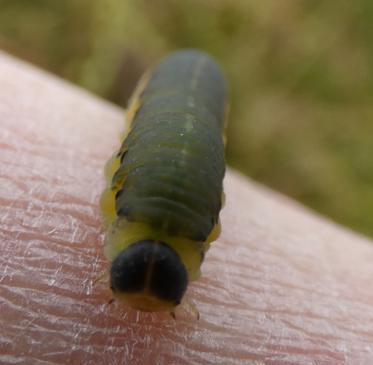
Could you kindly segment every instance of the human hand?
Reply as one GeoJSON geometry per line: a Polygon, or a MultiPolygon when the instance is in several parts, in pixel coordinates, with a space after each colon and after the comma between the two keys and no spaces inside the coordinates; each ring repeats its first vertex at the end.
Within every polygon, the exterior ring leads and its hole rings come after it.
{"type": "Polygon", "coordinates": [[[57,79],[5,55],[0,55],[0,222],[0,301],[0,364],[257,364],[276,365],[315,364],[370,364],[373,360],[373,292],[370,287],[373,274],[373,243],[320,218],[288,199],[254,183],[228,169],[225,181],[226,205],[221,214],[223,232],[218,241],[212,244],[202,268],[202,278],[190,286],[188,296],[196,303],[201,315],[199,322],[192,318],[172,319],[168,314],[142,313],[126,308],[119,303],[107,304],[111,297],[109,286],[96,280],[109,264],[102,254],[103,236],[98,205],[99,196],[104,187],[103,174],[104,163],[119,145],[118,135],[124,128],[123,111],[57,79]]]}

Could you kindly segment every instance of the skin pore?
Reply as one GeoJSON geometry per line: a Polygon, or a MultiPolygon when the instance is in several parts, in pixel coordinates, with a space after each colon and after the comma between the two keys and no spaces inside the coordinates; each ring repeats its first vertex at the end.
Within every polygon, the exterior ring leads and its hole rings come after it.
{"type": "Polygon", "coordinates": [[[79,89],[4,54],[0,54],[0,203],[2,207],[0,211],[0,304],[0,363],[55,364],[77,363],[144,364],[246,364],[287,365],[310,364],[369,364],[373,356],[373,294],[371,282],[373,275],[373,246],[372,242],[315,215],[296,203],[229,170],[225,180],[226,203],[221,215],[222,233],[219,239],[211,245],[202,268],[202,277],[191,285],[187,295],[195,302],[201,317],[199,321],[184,319],[175,321],[166,313],[142,313],[129,309],[118,303],[106,304],[112,297],[108,283],[97,282],[97,278],[110,266],[103,254],[103,229],[99,209],[99,197],[104,187],[103,166],[120,142],[119,136],[123,128],[123,111],[79,89]]]}

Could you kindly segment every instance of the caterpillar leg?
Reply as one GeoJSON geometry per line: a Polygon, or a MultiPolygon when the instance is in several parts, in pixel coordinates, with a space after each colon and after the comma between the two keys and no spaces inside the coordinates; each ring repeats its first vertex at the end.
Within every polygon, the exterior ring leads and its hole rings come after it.
{"type": "Polygon", "coordinates": [[[197,322],[200,318],[200,314],[196,306],[193,302],[192,300],[187,297],[184,297],[180,305],[176,306],[170,313],[170,314],[175,320],[183,318],[196,320],[197,322]]]}
{"type": "Polygon", "coordinates": [[[103,271],[95,280],[94,278],[93,284],[102,283],[107,284],[110,280],[109,272],[107,271],[103,271]]]}

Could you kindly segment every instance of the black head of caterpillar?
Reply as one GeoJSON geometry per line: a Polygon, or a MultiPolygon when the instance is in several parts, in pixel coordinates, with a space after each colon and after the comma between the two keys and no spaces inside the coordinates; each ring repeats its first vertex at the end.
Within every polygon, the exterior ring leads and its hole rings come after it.
{"type": "Polygon", "coordinates": [[[187,271],[182,261],[179,256],[170,246],[163,242],[151,240],[142,240],[128,246],[116,257],[112,264],[111,271],[111,287],[115,295],[120,297],[132,306],[145,311],[165,310],[174,308],[180,303],[188,285],[188,276],[187,271]]]}

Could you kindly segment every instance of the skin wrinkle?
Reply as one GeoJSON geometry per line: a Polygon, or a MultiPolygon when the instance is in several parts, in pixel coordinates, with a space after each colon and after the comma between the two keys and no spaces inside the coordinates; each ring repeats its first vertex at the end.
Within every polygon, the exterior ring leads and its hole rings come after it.
{"type": "Polygon", "coordinates": [[[109,284],[95,281],[109,265],[102,253],[103,237],[97,200],[104,186],[103,165],[120,143],[118,136],[123,128],[123,112],[59,80],[0,53],[0,146],[7,145],[0,153],[0,203],[4,206],[0,211],[0,299],[0,363],[64,364],[69,363],[101,363],[122,364],[124,360],[136,364],[191,364],[243,364],[288,365],[309,364],[338,365],[342,364],[365,365],[371,361],[373,354],[373,294],[370,290],[373,271],[373,247],[371,242],[318,217],[291,200],[247,180],[228,170],[225,186],[227,201],[222,213],[222,236],[211,248],[202,267],[203,276],[189,291],[201,314],[200,322],[182,319],[175,322],[166,314],[141,313],[129,310],[118,303],[107,305],[110,295],[109,284]]]}

